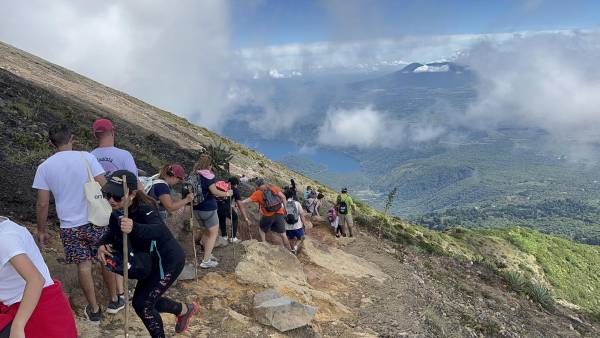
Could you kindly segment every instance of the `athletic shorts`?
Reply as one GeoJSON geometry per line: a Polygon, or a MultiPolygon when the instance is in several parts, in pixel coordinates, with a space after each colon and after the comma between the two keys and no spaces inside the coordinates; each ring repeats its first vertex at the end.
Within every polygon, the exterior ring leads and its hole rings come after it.
{"type": "Polygon", "coordinates": [[[302,228],[298,229],[292,230],[286,230],[286,234],[289,240],[290,239],[302,239],[305,235],[304,229],[302,228]]]}
{"type": "Polygon", "coordinates": [[[215,226],[219,226],[219,220],[217,210],[205,211],[194,210],[197,219],[200,225],[204,226],[207,230],[215,226]]]}
{"type": "Polygon", "coordinates": [[[68,264],[79,264],[90,260],[96,257],[99,244],[97,244],[107,230],[107,227],[102,227],[90,224],[86,224],[78,227],[60,229],[60,235],[65,253],[65,262],[68,264]]]}
{"type": "Polygon", "coordinates": [[[262,215],[260,221],[259,225],[261,230],[266,233],[270,230],[277,233],[282,234],[286,232],[285,228],[285,224],[284,215],[280,214],[275,214],[271,216],[266,216],[262,215]]]}
{"type": "Polygon", "coordinates": [[[348,227],[353,227],[353,219],[352,215],[348,214],[340,214],[339,217],[339,224],[341,225],[345,223],[348,227]]]}

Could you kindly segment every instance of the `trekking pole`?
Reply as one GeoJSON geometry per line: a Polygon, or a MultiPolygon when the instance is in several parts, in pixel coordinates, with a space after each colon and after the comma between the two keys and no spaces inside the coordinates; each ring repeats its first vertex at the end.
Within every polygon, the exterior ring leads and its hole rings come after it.
{"type": "MultiPolygon", "coordinates": [[[[124,337],[127,338],[129,329],[129,308],[128,269],[128,235],[124,232],[122,233],[123,247],[123,284],[125,289],[124,294],[125,301],[124,324],[124,337]]],[[[124,217],[128,219],[129,195],[129,190],[127,186],[126,177],[125,175],[122,176],[124,195],[124,217]]]]}
{"type": "Polygon", "coordinates": [[[231,223],[231,242],[233,250],[233,253],[234,263],[236,259],[235,243],[233,241],[234,236],[233,229],[233,220],[232,216],[233,210],[233,206],[232,204],[233,200],[232,196],[229,196],[229,215],[231,223]]]}
{"type": "Polygon", "coordinates": [[[194,257],[194,261],[195,277],[196,281],[198,281],[198,266],[197,255],[195,239],[193,223],[194,215],[193,205],[193,201],[191,202],[190,203],[190,228],[192,236],[192,245],[194,257]]]}

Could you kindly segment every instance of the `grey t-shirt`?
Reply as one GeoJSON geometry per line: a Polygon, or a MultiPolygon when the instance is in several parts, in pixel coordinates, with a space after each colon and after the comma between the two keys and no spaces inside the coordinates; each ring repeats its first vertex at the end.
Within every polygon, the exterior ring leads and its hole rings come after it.
{"type": "Polygon", "coordinates": [[[98,161],[106,172],[106,176],[108,176],[113,172],[119,170],[127,170],[138,176],[138,170],[134,160],[130,152],[116,147],[100,147],[95,149],[91,152],[98,160],[98,161]]]}

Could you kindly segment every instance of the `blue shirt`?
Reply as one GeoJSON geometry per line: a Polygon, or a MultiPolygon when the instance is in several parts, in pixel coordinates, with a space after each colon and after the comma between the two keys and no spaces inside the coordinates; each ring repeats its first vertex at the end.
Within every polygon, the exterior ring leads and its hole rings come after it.
{"type": "Polygon", "coordinates": [[[159,206],[159,210],[165,210],[165,209],[162,205],[159,198],[163,195],[170,195],[171,191],[171,190],[168,184],[160,182],[153,184],[148,193],[148,195],[156,200],[159,206]]]}

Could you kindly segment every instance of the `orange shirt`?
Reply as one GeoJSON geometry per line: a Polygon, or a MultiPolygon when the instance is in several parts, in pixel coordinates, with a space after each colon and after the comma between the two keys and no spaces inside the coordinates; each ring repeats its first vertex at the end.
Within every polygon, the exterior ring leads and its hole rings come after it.
{"type": "MultiPolygon", "coordinates": [[[[270,212],[265,209],[264,204],[265,206],[263,191],[259,190],[257,190],[248,198],[254,202],[258,203],[260,207],[261,214],[268,217],[268,216],[272,216],[276,214],[280,214],[284,215],[286,214],[284,210],[283,206],[278,210],[274,212],[270,212]]],[[[274,186],[269,186],[274,193],[279,197],[278,193],[282,193],[280,189],[274,186]]]]}

